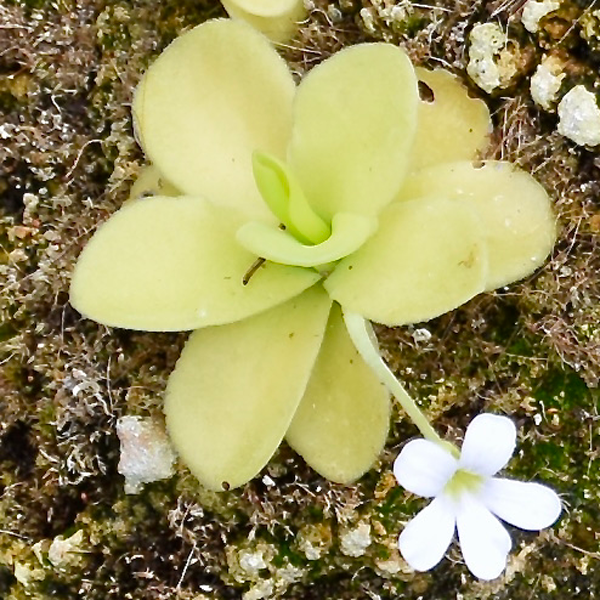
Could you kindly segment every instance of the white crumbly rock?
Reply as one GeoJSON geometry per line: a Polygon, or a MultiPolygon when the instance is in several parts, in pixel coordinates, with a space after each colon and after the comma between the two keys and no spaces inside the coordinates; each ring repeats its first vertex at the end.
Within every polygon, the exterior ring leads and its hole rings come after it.
{"type": "Polygon", "coordinates": [[[544,0],[538,1],[534,0],[530,0],[524,5],[521,17],[521,21],[523,25],[529,32],[536,33],[539,28],[539,21],[548,14],[556,10],[560,7],[560,2],[557,0],[544,0]]]}
{"type": "Polygon", "coordinates": [[[261,541],[256,542],[252,541],[240,548],[233,546],[226,546],[226,555],[229,572],[239,583],[256,582],[263,579],[267,570],[270,574],[275,569],[272,564],[272,560],[276,553],[274,546],[261,541]]]}
{"type": "Polygon", "coordinates": [[[305,570],[294,566],[290,564],[286,562],[286,563],[283,567],[279,568],[275,571],[274,578],[279,589],[287,589],[288,586],[301,580],[305,574],[305,570]]]}
{"type": "Polygon", "coordinates": [[[560,60],[552,56],[548,56],[543,59],[530,81],[530,90],[532,98],[539,106],[548,111],[552,110],[562,83],[567,75],[561,71],[562,65],[560,60]]]}
{"type": "Polygon", "coordinates": [[[245,573],[251,577],[256,577],[260,570],[266,569],[268,565],[265,559],[264,553],[262,549],[258,549],[254,552],[246,551],[241,551],[238,558],[240,567],[245,573]]]}
{"type": "MultiPolygon", "coordinates": [[[[586,40],[600,40],[600,33],[598,30],[598,25],[600,21],[600,9],[583,14],[580,23],[582,31],[582,37],[586,40]]],[[[1,127],[0,129],[0,138],[1,136],[1,127]]]]}
{"type": "Polygon", "coordinates": [[[305,570],[295,567],[287,562],[284,566],[271,571],[271,577],[262,580],[255,578],[256,583],[246,592],[242,596],[242,600],[259,600],[282,597],[289,586],[298,581],[300,581],[305,574],[305,570]]]}
{"type": "Polygon", "coordinates": [[[24,563],[16,562],[14,565],[14,569],[13,573],[16,580],[22,585],[26,587],[37,581],[42,581],[45,577],[45,572],[41,567],[31,566],[24,563]]]}
{"type": "Polygon", "coordinates": [[[396,553],[390,557],[386,559],[376,559],[375,562],[376,567],[386,576],[395,575],[401,571],[402,571],[404,563],[400,557],[398,553],[396,553]]]}
{"type": "Polygon", "coordinates": [[[415,11],[410,1],[406,0],[401,0],[397,2],[394,0],[382,0],[384,1],[374,2],[377,11],[380,18],[388,25],[392,25],[395,23],[402,23],[415,11]]]}
{"type": "Polygon", "coordinates": [[[121,443],[118,470],[125,478],[125,493],[134,494],[139,492],[144,484],[167,478],[173,475],[173,464],[176,458],[165,431],[160,425],[151,419],[132,416],[126,416],[119,419],[117,423],[117,434],[121,443]]]}
{"type": "Polygon", "coordinates": [[[356,557],[362,556],[365,552],[367,547],[371,544],[371,527],[369,523],[365,522],[360,522],[355,528],[347,530],[340,535],[340,546],[341,552],[347,556],[356,557]]]}
{"type": "Polygon", "coordinates": [[[419,328],[414,330],[412,334],[413,339],[417,344],[421,343],[425,343],[429,341],[432,337],[431,333],[428,329],[424,328],[419,328]]]}
{"type": "Polygon", "coordinates": [[[595,94],[589,91],[582,85],[577,85],[564,96],[560,102],[557,109],[559,118],[558,129],[560,134],[583,146],[596,146],[600,144],[600,113],[595,94]]]}
{"type": "Polygon", "coordinates": [[[299,531],[296,538],[298,549],[305,555],[308,560],[319,560],[329,549],[332,542],[331,530],[327,526],[309,525],[304,525],[299,531]]]}
{"type": "Polygon", "coordinates": [[[66,539],[60,535],[53,539],[48,551],[48,559],[54,567],[61,568],[80,563],[82,550],[81,546],[84,538],[83,530],[79,530],[74,534],[66,539]]]}
{"type": "Polygon", "coordinates": [[[517,62],[516,57],[507,47],[507,36],[499,25],[495,23],[477,24],[470,33],[469,62],[467,66],[467,71],[472,80],[485,92],[490,93],[497,88],[506,87],[517,71],[517,62]]]}
{"type": "Polygon", "coordinates": [[[242,600],[261,600],[271,598],[273,597],[274,589],[274,585],[272,580],[268,579],[260,582],[253,586],[247,591],[242,595],[242,600]]]}
{"type": "Polygon", "coordinates": [[[375,16],[372,11],[373,9],[369,10],[368,8],[362,8],[360,12],[360,16],[364,24],[367,31],[373,34],[376,30],[375,21],[375,16]]]}
{"type": "Polygon", "coordinates": [[[304,539],[299,546],[300,550],[303,552],[307,559],[312,561],[320,559],[322,554],[323,550],[319,545],[315,545],[310,539],[304,539]]]}

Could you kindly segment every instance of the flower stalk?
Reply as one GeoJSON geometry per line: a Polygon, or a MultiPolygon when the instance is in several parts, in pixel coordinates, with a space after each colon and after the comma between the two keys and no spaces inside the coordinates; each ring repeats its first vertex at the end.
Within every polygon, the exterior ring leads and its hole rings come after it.
{"type": "Polygon", "coordinates": [[[452,444],[442,439],[434,429],[425,415],[385,363],[379,353],[377,340],[370,323],[360,315],[349,312],[344,312],[344,320],[349,334],[358,351],[363,359],[377,375],[380,380],[388,389],[398,401],[408,416],[418,428],[423,437],[439,445],[456,457],[460,454],[458,449],[452,444]]]}

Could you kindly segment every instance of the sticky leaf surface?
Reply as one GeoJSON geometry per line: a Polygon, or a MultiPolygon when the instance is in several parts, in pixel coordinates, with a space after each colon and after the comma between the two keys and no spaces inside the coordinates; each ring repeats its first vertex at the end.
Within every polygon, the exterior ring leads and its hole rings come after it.
{"type": "Polygon", "coordinates": [[[236,321],[285,301],[311,286],[319,277],[315,271],[272,264],[263,265],[244,286],[243,277],[257,257],[240,246],[235,240],[235,233],[243,221],[235,212],[198,198],[159,196],[130,201],[101,226],[80,255],[71,282],[71,303],[84,315],[104,324],[141,330],[162,331],[177,331],[236,321]]]}
{"type": "Polygon", "coordinates": [[[469,97],[467,89],[456,76],[442,69],[430,70],[417,67],[416,72],[419,80],[427,85],[422,95],[428,96],[430,100],[420,99],[417,116],[418,124],[413,148],[411,152],[411,171],[433,164],[458,161],[464,159],[469,160],[475,158],[478,152],[483,150],[488,143],[492,125],[488,107],[482,100],[469,97]]]}
{"type": "Polygon", "coordinates": [[[233,324],[199,330],[192,334],[168,382],[165,404],[167,426],[172,442],[186,465],[204,486],[217,490],[241,485],[256,475],[274,453],[286,432],[304,392],[325,332],[330,301],[320,286],[315,286],[300,296],[263,314],[233,324]]]}
{"type": "Polygon", "coordinates": [[[429,198],[408,202],[395,202],[381,214],[379,230],[356,252],[340,262],[324,284],[332,298],[340,303],[346,310],[357,313],[373,321],[390,325],[398,325],[428,320],[455,308],[483,290],[486,276],[486,253],[480,225],[472,209],[446,199],[429,198]]]}
{"type": "Polygon", "coordinates": [[[548,195],[544,189],[532,176],[509,163],[490,161],[478,168],[466,161],[435,166],[413,174],[407,181],[400,195],[406,199],[432,195],[441,195],[458,201],[473,208],[480,219],[488,251],[489,264],[486,289],[491,290],[527,276],[540,266],[551,251],[556,238],[556,224],[548,195]]]}
{"type": "Polygon", "coordinates": [[[174,186],[191,195],[202,195],[216,202],[240,208],[251,215],[266,214],[267,210],[259,195],[253,180],[251,158],[253,150],[260,149],[283,158],[291,129],[291,109],[295,86],[287,66],[263,36],[241,21],[213,20],[199,26],[177,38],[160,56],[147,71],[135,94],[134,114],[141,143],[149,158],[174,186]]]}
{"type": "Polygon", "coordinates": [[[389,426],[390,402],[389,394],[357,352],[349,337],[338,305],[334,305],[327,328],[326,335],[305,393],[286,436],[288,442],[315,470],[328,479],[342,483],[350,483],[359,477],[373,465],[384,446],[389,426]]]}
{"type": "Polygon", "coordinates": [[[309,202],[322,217],[329,220],[338,212],[351,212],[370,215],[375,215],[392,200],[401,183],[414,133],[417,104],[417,82],[411,63],[403,51],[388,44],[362,44],[342,50],[311,71],[300,84],[294,103],[294,126],[289,158],[291,168],[298,178],[309,202]]]}

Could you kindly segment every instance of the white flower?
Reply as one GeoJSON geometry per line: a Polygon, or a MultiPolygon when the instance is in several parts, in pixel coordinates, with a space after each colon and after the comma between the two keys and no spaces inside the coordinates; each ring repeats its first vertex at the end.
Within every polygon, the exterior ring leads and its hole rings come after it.
{"type": "Polygon", "coordinates": [[[423,571],[431,569],[442,559],[451,542],[456,528],[463,556],[469,570],[477,577],[488,580],[498,577],[504,569],[511,546],[511,538],[499,519],[525,530],[538,530],[552,525],[560,515],[561,506],[558,494],[544,485],[491,477],[507,464],[515,448],[516,428],[512,421],[505,417],[488,414],[483,414],[476,417],[467,428],[460,457],[456,458],[440,445],[424,439],[413,440],[404,447],[394,464],[394,473],[399,483],[410,492],[435,499],[408,524],[399,537],[399,548],[404,558],[414,570],[423,571]]]}

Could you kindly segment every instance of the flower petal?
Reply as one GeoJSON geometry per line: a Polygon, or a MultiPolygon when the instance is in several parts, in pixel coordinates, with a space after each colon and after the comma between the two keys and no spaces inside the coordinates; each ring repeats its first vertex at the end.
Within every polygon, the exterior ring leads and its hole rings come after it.
{"type": "Polygon", "coordinates": [[[514,452],[516,441],[516,428],[512,420],[506,417],[492,414],[480,414],[472,420],[467,429],[462,447],[459,464],[461,469],[485,476],[492,476],[506,465],[514,452]]]}
{"type": "Polygon", "coordinates": [[[488,145],[492,125],[489,110],[482,100],[469,97],[467,90],[456,76],[443,69],[430,70],[417,67],[416,72],[419,81],[425,83],[434,97],[429,101],[423,99],[419,102],[417,130],[411,156],[411,170],[415,170],[438,163],[453,162],[464,159],[471,160],[488,145]]]}
{"type": "Polygon", "coordinates": [[[548,194],[529,174],[508,163],[489,161],[478,169],[470,162],[460,162],[437,165],[412,174],[407,179],[400,196],[405,200],[436,195],[458,200],[472,207],[479,216],[489,255],[489,263],[486,290],[492,290],[527,276],[541,265],[552,249],[556,236],[556,225],[548,194]]]}
{"type": "Polygon", "coordinates": [[[394,462],[394,474],[400,485],[415,494],[426,497],[436,496],[444,487],[454,474],[458,465],[457,459],[439,445],[431,441],[423,439],[415,439],[406,444],[394,462]]]}
{"type": "Polygon", "coordinates": [[[202,329],[192,334],[168,382],[165,401],[167,428],[174,446],[187,466],[203,485],[215,490],[242,485],[257,474],[276,450],[288,427],[304,392],[325,332],[330,302],[320,286],[315,286],[297,298],[257,316],[229,325],[202,329]]]}
{"type": "Polygon", "coordinates": [[[399,325],[427,320],[454,309],[483,290],[486,274],[486,254],[477,218],[470,208],[446,199],[431,198],[412,202],[397,202],[387,208],[380,217],[380,229],[356,252],[340,262],[326,281],[325,286],[334,300],[338,301],[346,310],[360,314],[371,320],[388,325],[399,325]]]}
{"type": "Polygon", "coordinates": [[[383,448],[389,428],[390,400],[388,392],[357,352],[348,335],[338,305],[334,305],[327,328],[326,335],[305,393],[286,436],[288,442],[315,470],[328,479],[342,483],[348,483],[356,479],[372,466],[383,448]]]}
{"type": "Polygon", "coordinates": [[[254,184],[251,160],[252,152],[258,149],[283,158],[291,130],[291,109],[295,86],[285,62],[279,57],[266,38],[241,21],[213,20],[199,26],[177,38],[160,56],[148,70],[136,92],[134,100],[134,114],[141,143],[150,159],[175,187],[190,195],[202,195],[222,204],[236,207],[254,216],[266,216],[268,212],[254,184]]]}
{"type": "Polygon", "coordinates": [[[407,525],[400,535],[398,543],[399,549],[403,557],[413,569],[420,571],[426,571],[432,568],[440,562],[449,546],[455,530],[455,516],[453,510],[452,503],[443,496],[439,496],[435,499],[413,519],[407,525]]]}
{"type": "Polygon", "coordinates": [[[554,491],[546,486],[535,483],[493,478],[487,481],[481,493],[481,498],[487,508],[503,520],[517,527],[527,530],[540,530],[550,526],[559,518],[562,509],[560,499],[554,491]]]}
{"type": "Polygon", "coordinates": [[[306,12],[303,0],[220,0],[231,17],[242,19],[269,37],[272,41],[281,42],[288,40],[293,34],[297,28],[297,23],[305,17],[306,12]]]}
{"type": "Polygon", "coordinates": [[[107,325],[154,331],[177,331],[236,321],[290,299],[315,283],[320,277],[312,270],[269,264],[263,265],[245,286],[241,280],[257,258],[236,243],[235,232],[243,220],[230,209],[217,207],[202,199],[187,197],[163,197],[157,196],[130,201],[99,228],[80,255],[71,281],[71,304],[84,315],[107,325]]]}
{"type": "Polygon", "coordinates": [[[322,217],[329,220],[338,212],[353,212],[361,214],[376,215],[391,201],[400,188],[415,130],[418,95],[416,78],[410,61],[403,51],[389,44],[361,44],[341,51],[312,70],[299,85],[294,106],[294,125],[289,154],[291,168],[298,178],[309,202],[322,217]]]}
{"type": "Polygon", "coordinates": [[[486,580],[494,579],[500,575],[506,566],[507,555],[512,545],[510,535],[494,515],[480,502],[466,493],[461,499],[457,511],[457,518],[456,523],[461,550],[466,564],[469,569],[476,577],[486,580]]]}

